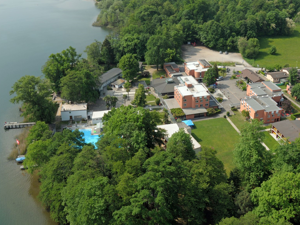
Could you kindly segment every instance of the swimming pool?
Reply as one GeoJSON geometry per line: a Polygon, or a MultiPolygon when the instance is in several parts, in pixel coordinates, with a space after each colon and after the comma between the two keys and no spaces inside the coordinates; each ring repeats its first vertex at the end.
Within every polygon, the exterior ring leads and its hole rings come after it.
{"type": "Polygon", "coordinates": [[[94,145],[96,147],[95,143],[96,145],[96,143],[99,139],[100,138],[99,135],[93,135],[91,134],[92,130],[90,129],[79,129],[80,132],[84,133],[85,144],[86,143],[90,143],[94,145]]]}

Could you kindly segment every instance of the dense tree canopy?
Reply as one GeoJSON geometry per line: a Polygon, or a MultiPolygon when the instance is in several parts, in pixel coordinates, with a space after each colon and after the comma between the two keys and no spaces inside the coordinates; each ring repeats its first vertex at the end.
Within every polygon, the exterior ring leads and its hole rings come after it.
{"type": "Polygon", "coordinates": [[[10,101],[13,103],[17,103],[22,102],[23,106],[22,105],[23,111],[22,116],[27,117],[29,121],[44,121],[50,123],[54,121],[55,115],[56,106],[51,100],[51,86],[48,80],[33,76],[26,75],[22,77],[12,86],[12,90],[10,91],[10,95],[16,94],[10,101]]]}
{"type": "Polygon", "coordinates": [[[136,77],[137,73],[139,70],[139,65],[137,60],[134,54],[127,54],[122,57],[119,62],[119,68],[122,69],[122,74],[124,79],[128,82],[132,80],[136,77]]]}
{"type": "Polygon", "coordinates": [[[132,104],[142,107],[144,107],[146,103],[146,92],[144,86],[145,85],[139,84],[138,89],[136,89],[134,99],[132,102],[132,104]]]}

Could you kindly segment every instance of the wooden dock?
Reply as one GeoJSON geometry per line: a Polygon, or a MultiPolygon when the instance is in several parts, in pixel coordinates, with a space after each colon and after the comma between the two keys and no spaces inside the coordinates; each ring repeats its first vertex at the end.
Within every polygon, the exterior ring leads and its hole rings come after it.
{"type": "Polygon", "coordinates": [[[4,124],[4,128],[5,130],[10,129],[16,129],[23,128],[35,125],[37,123],[33,122],[24,123],[12,122],[7,122],[4,124]]]}

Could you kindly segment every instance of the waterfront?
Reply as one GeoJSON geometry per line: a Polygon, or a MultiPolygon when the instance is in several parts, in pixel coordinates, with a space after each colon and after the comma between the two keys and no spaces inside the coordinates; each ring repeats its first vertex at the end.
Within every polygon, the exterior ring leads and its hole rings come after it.
{"type": "MultiPolygon", "coordinates": [[[[83,53],[85,47],[95,40],[103,41],[108,32],[100,28],[92,27],[92,23],[95,21],[99,11],[94,5],[94,1],[80,0],[48,0],[40,1],[36,0],[24,1],[18,0],[14,1],[0,0],[0,75],[1,79],[0,86],[0,120],[3,125],[5,121],[18,122],[23,121],[19,116],[18,105],[14,105],[9,102],[9,91],[14,82],[24,75],[29,75],[42,76],[41,69],[50,54],[60,52],[70,46],[75,47],[78,53],[83,53]]],[[[28,175],[26,172],[20,170],[18,165],[13,161],[8,161],[7,158],[15,141],[15,136],[22,130],[10,130],[6,132],[1,127],[0,135],[0,224],[10,225],[11,224],[21,224],[26,225],[55,224],[50,218],[48,212],[44,209],[36,198],[39,191],[37,177],[28,175]]]]}

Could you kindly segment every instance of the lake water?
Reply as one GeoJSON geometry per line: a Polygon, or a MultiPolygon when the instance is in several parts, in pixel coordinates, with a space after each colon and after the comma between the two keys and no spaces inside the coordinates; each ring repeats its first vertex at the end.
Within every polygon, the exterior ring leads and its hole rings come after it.
{"type": "MultiPolygon", "coordinates": [[[[0,0],[0,114],[0,124],[6,121],[23,121],[19,116],[18,105],[14,105],[9,102],[10,97],[9,92],[14,82],[24,75],[30,75],[41,76],[41,68],[50,54],[59,52],[71,46],[77,49],[77,52],[82,53],[87,45],[91,43],[96,39],[102,42],[109,31],[99,28],[92,27],[92,23],[95,21],[99,11],[94,5],[94,1],[74,0],[0,0]]],[[[40,225],[55,224],[36,198],[39,189],[38,185],[37,178],[29,175],[25,172],[20,171],[19,166],[13,161],[8,161],[7,158],[15,141],[15,137],[21,130],[13,130],[5,132],[1,127],[0,132],[0,225],[13,225],[18,224],[27,225],[40,225]]]]}

